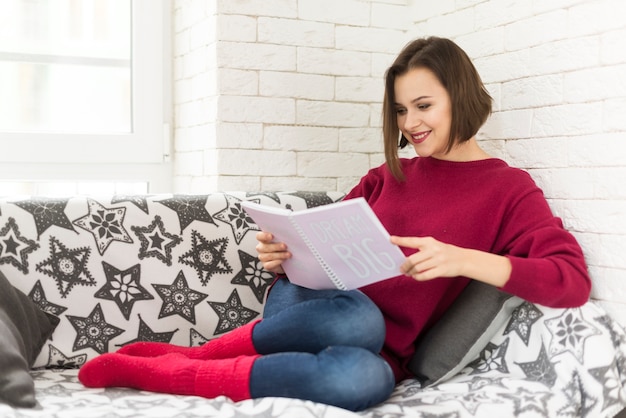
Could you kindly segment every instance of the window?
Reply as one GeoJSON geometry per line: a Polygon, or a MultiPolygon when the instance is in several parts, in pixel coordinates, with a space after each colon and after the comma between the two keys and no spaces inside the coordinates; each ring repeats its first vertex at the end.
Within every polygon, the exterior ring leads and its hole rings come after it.
{"type": "Polygon", "coordinates": [[[0,22],[0,172],[0,179],[15,188],[15,182],[51,182],[55,184],[93,182],[97,184],[146,184],[146,192],[168,191],[170,182],[169,145],[169,35],[170,1],[157,2],[143,0],[3,0],[0,22]]]}

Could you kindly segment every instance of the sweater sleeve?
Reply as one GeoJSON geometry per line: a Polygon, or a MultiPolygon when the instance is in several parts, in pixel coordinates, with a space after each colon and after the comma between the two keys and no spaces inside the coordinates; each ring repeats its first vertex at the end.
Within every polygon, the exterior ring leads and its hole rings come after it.
{"type": "Polygon", "coordinates": [[[506,241],[504,254],[511,260],[512,270],[510,278],[503,288],[506,292],[511,293],[531,302],[551,307],[575,307],[583,304],[590,298],[591,282],[582,250],[573,235],[564,229],[561,219],[553,215],[540,189],[535,187],[520,198],[502,226],[501,240],[506,241]]]}
{"type": "Polygon", "coordinates": [[[379,183],[378,178],[374,169],[371,169],[367,174],[360,179],[359,183],[354,186],[344,197],[343,200],[354,199],[352,198],[363,197],[368,201],[373,191],[378,183],[379,183]]]}

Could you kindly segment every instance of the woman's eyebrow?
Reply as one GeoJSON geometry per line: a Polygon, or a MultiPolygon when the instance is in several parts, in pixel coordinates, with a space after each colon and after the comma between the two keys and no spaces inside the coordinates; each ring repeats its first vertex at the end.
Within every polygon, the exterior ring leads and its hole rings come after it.
{"type": "Polygon", "coordinates": [[[416,98],[411,101],[411,103],[414,103],[424,99],[432,98],[432,96],[420,96],[416,98]]]}
{"type": "MultiPolygon", "coordinates": [[[[420,96],[416,98],[410,101],[412,102],[409,102],[413,104],[420,101],[424,99],[428,99],[433,97],[431,96],[420,96]]],[[[394,105],[397,106],[403,106],[402,104],[395,102],[394,105]]]]}

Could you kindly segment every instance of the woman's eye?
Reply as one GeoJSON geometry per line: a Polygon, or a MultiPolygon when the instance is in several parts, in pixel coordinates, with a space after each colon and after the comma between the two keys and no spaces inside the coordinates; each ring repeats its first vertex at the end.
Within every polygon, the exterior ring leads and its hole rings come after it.
{"type": "Polygon", "coordinates": [[[416,107],[421,110],[425,110],[429,108],[430,106],[430,104],[420,104],[416,107]]]}
{"type": "Polygon", "coordinates": [[[399,115],[404,115],[406,113],[406,109],[396,109],[396,113],[399,115]]]}

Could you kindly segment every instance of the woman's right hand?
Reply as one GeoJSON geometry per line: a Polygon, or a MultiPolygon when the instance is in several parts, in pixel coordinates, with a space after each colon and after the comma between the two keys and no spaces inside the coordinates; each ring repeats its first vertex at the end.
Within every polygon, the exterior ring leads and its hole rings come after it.
{"type": "Polygon", "coordinates": [[[258,242],[256,249],[258,253],[258,257],[265,269],[271,272],[279,274],[284,274],[285,272],[282,267],[282,262],[291,257],[291,253],[289,252],[285,243],[279,242],[274,242],[274,238],[272,234],[267,232],[260,232],[255,235],[258,242]]]}

